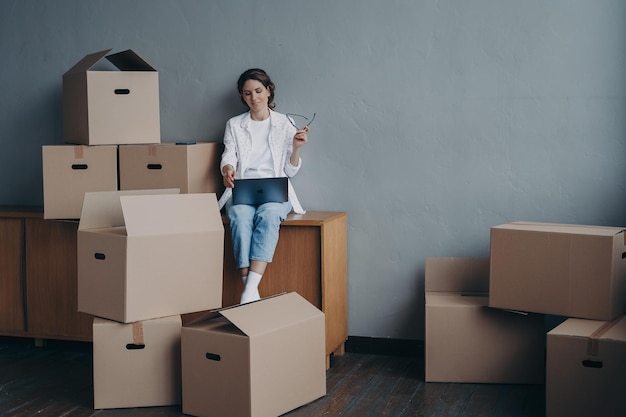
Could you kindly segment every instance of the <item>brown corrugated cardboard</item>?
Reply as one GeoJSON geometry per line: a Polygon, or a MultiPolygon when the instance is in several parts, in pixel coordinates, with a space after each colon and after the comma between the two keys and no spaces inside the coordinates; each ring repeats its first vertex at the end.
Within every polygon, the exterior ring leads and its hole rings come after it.
{"type": "Polygon", "coordinates": [[[526,314],[489,308],[487,295],[484,291],[488,286],[489,258],[454,258],[426,258],[425,283],[425,382],[504,383],[539,384],[544,382],[545,348],[545,338],[544,315],[526,314]]]}
{"type": "Polygon", "coordinates": [[[219,167],[223,146],[220,142],[199,142],[191,144],[180,144],[170,143],[146,145],[124,145],[119,148],[120,190],[172,188],[179,188],[182,193],[202,193],[209,192],[220,194],[224,189],[219,167]]]}
{"type": "Polygon", "coordinates": [[[622,316],[612,322],[577,319],[570,318],[548,333],[547,338],[546,413],[547,417],[589,417],[623,417],[626,413],[626,340],[626,317],[622,316]]]}
{"type": "Polygon", "coordinates": [[[201,417],[276,417],[325,395],[326,391],[325,322],[323,313],[296,293],[288,293],[251,303],[211,312],[184,326],[181,332],[182,353],[183,413],[201,417]]]}
{"type": "Polygon", "coordinates": [[[160,117],[158,72],[134,52],[129,50],[106,56],[112,50],[108,49],[86,56],[63,75],[63,120],[64,142],[89,145],[141,143],[160,143],[160,117]],[[96,68],[96,64],[105,64],[102,60],[105,56],[118,70],[106,68],[96,68]]]}
{"type": "Polygon", "coordinates": [[[622,257],[626,249],[626,235],[623,228],[524,222],[514,222],[491,228],[491,260],[489,305],[493,307],[572,317],[610,321],[626,311],[626,260],[622,257]]]}
{"type": "Polygon", "coordinates": [[[117,146],[53,145],[43,145],[42,150],[44,219],[78,219],[81,213],[84,193],[90,191],[117,191],[118,184],[117,146]]]}
{"type": "Polygon", "coordinates": [[[163,406],[181,404],[180,331],[182,323],[179,315],[129,324],[125,324],[94,317],[93,328],[93,359],[94,409],[163,406]]]}
{"type": "Polygon", "coordinates": [[[224,229],[215,194],[178,194],[178,190],[135,190],[127,191],[86,193],[78,231],[78,311],[125,323],[206,310],[221,307],[222,295],[224,229]]]}

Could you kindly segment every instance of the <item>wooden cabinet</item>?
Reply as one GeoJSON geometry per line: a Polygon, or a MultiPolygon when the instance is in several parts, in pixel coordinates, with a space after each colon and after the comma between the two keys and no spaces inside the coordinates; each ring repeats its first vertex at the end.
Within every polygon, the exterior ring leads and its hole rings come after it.
{"type": "Polygon", "coordinates": [[[66,339],[92,341],[92,316],[77,311],[77,222],[69,222],[38,219],[26,219],[25,237],[26,245],[26,307],[29,333],[39,338],[66,339]]]}
{"type": "MultiPolygon", "coordinates": [[[[278,243],[273,261],[268,266],[259,287],[259,291],[262,297],[288,292],[297,292],[306,299],[325,313],[326,327],[326,356],[333,354],[340,355],[344,353],[344,344],[347,337],[347,214],[343,212],[308,212],[303,215],[290,214],[281,225],[278,243]]],[[[223,306],[238,304],[243,286],[239,273],[235,268],[229,229],[226,223],[225,234],[225,244],[223,306]]]]}
{"type": "Polygon", "coordinates": [[[40,208],[2,206],[0,212],[0,334],[27,337],[90,341],[92,337],[91,317],[77,312],[76,281],[76,238],[77,222],[70,222],[43,220],[40,208]]]}
{"type": "Polygon", "coordinates": [[[2,217],[0,221],[0,332],[7,334],[22,334],[25,329],[23,280],[24,220],[20,218],[2,217]]]}
{"type": "MultiPolygon", "coordinates": [[[[0,334],[40,338],[92,341],[92,316],[77,312],[77,222],[43,220],[42,211],[35,209],[0,207],[0,334]]],[[[290,215],[281,225],[279,241],[272,263],[268,265],[259,289],[262,297],[295,291],[324,312],[326,317],[326,355],[343,354],[347,331],[347,214],[342,212],[309,212],[303,215],[290,215]]],[[[223,306],[237,305],[243,286],[238,272],[235,268],[229,229],[226,221],[225,228],[223,306]]],[[[184,321],[188,322],[200,313],[184,316],[184,321]]]]}

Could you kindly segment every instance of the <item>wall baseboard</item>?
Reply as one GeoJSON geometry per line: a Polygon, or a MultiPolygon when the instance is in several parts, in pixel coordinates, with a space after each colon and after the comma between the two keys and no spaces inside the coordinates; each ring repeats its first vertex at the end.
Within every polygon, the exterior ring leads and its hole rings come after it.
{"type": "Polygon", "coordinates": [[[408,356],[423,357],[424,351],[424,341],[420,340],[400,339],[349,336],[344,347],[347,352],[369,354],[374,354],[396,356],[408,356]]]}

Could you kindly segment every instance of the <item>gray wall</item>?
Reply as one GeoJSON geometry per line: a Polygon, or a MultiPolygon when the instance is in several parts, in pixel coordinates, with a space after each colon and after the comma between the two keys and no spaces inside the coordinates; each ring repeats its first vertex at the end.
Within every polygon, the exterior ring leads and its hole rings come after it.
{"type": "Polygon", "coordinates": [[[235,91],[236,77],[252,65],[265,68],[276,81],[278,110],[317,115],[309,143],[303,150],[304,167],[293,182],[308,210],[336,210],[349,212],[349,335],[417,339],[423,338],[423,269],[426,256],[489,256],[489,227],[513,220],[523,220],[619,226],[626,224],[625,200],[626,182],[626,3],[622,0],[427,0],[217,1],[1,0],[0,5],[0,168],[0,204],[42,204],[41,145],[62,142],[61,75],[86,54],[108,48],[133,49],[160,71],[162,140],[221,140],[226,119],[243,110],[235,91]]]}

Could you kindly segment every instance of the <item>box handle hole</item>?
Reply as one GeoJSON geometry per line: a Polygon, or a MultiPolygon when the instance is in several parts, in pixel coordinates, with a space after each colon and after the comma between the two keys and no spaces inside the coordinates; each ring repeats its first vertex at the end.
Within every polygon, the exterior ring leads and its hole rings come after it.
{"type": "Polygon", "coordinates": [[[152,170],[158,170],[162,169],[162,164],[147,164],[147,169],[152,170]]]}
{"type": "Polygon", "coordinates": [[[206,353],[206,357],[208,360],[217,361],[221,361],[221,356],[217,354],[211,353],[206,353]]]}
{"type": "Polygon", "coordinates": [[[88,169],[88,165],[86,164],[72,164],[71,168],[74,170],[84,170],[88,169]]]}
{"type": "Polygon", "coordinates": [[[622,253],[622,259],[625,259],[626,257],[626,252],[622,253]]]}
{"type": "Polygon", "coordinates": [[[126,349],[129,350],[140,350],[145,348],[145,344],[139,343],[129,343],[126,345],[126,349]]]}
{"type": "Polygon", "coordinates": [[[105,260],[106,256],[104,253],[95,253],[94,255],[95,259],[101,260],[105,260]]]}
{"type": "Polygon", "coordinates": [[[603,362],[600,361],[584,360],[582,362],[583,367],[600,369],[601,368],[603,367],[603,362]]]}
{"type": "Polygon", "coordinates": [[[117,95],[126,95],[130,94],[130,90],[128,89],[115,89],[114,92],[117,95]]]}

